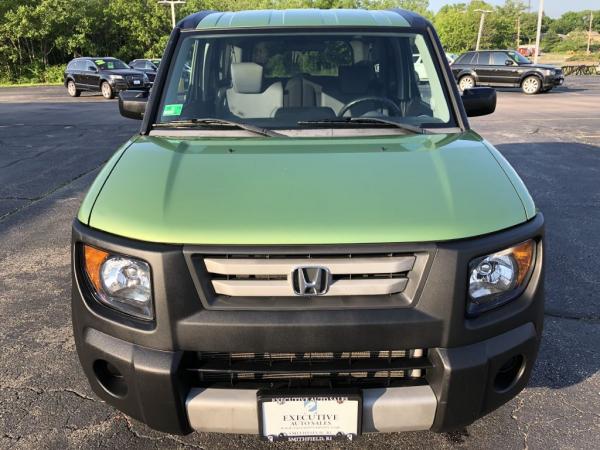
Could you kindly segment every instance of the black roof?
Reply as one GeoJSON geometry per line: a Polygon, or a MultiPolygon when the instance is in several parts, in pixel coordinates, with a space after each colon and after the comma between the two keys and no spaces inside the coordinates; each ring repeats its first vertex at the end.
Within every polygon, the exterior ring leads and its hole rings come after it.
{"type": "MultiPolygon", "coordinates": [[[[399,8],[391,8],[387,10],[396,13],[404,18],[408,23],[410,27],[424,29],[430,26],[430,22],[425,18],[417,13],[399,8]]],[[[219,11],[211,10],[204,10],[189,15],[178,22],[176,27],[180,29],[195,29],[204,18],[214,13],[219,13],[219,11]]],[[[308,9],[305,11],[318,12],[318,9],[308,9]]],[[[338,10],[342,12],[346,10],[338,10]]],[[[268,11],[260,11],[264,13],[268,11]]]]}

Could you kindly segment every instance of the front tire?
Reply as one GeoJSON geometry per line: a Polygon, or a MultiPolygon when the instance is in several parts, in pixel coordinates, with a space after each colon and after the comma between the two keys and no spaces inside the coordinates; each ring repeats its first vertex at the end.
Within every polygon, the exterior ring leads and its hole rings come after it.
{"type": "Polygon", "coordinates": [[[101,90],[102,96],[106,99],[113,99],[114,97],[114,93],[112,88],[108,82],[104,81],[101,85],[101,90]]]}
{"type": "Polygon", "coordinates": [[[470,75],[464,75],[466,76],[462,76],[459,80],[459,87],[461,91],[468,89],[474,88],[476,85],[475,79],[470,75]]]}
{"type": "Polygon", "coordinates": [[[530,95],[534,95],[539,94],[542,88],[542,84],[539,78],[535,76],[527,76],[523,81],[521,85],[522,90],[525,94],[530,95]]]}
{"type": "Polygon", "coordinates": [[[68,94],[72,97],[79,97],[81,93],[81,91],[79,90],[77,90],[76,86],[73,80],[69,80],[67,83],[67,90],[68,94]]]}

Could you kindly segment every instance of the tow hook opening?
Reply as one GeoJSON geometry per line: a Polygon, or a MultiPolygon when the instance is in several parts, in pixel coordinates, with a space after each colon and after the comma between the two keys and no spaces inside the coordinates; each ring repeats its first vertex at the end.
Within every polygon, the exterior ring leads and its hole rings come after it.
{"type": "Polygon", "coordinates": [[[499,369],[494,379],[494,389],[499,393],[503,393],[508,391],[513,388],[522,377],[526,367],[526,363],[524,355],[521,354],[510,357],[499,369]]]}
{"type": "Polygon", "coordinates": [[[93,362],[93,369],[98,381],[107,392],[116,397],[121,398],[125,397],[127,395],[128,387],[121,372],[112,364],[107,361],[102,359],[99,359],[93,362]]]}

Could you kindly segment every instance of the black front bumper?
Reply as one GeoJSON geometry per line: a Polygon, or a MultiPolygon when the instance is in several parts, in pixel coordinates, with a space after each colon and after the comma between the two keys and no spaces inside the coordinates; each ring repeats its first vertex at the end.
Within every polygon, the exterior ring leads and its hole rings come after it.
{"type": "Polygon", "coordinates": [[[560,86],[564,84],[564,79],[565,81],[564,75],[562,73],[554,75],[546,76],[545,76],[543,80],[543,88],[545,89],[560,86]]]}
{"type": "MultiPolygon", "coordinates": [[[[174,433],[191,432],[185,404],[191,389],[195,387],[185,375],[187,354],[206,351],[233,352],[329,352],[393,349],[426,348],[431,367],[426,372],[426,381],[435,394],[437,405],[431,430],[443,431],[465,426],[514,397],[526,384],[536,357],[543,326],[543,216],[539,213],[533,220],[514,228],[482,237],[435,244],[407,245],[406,248],[428,248],[434,256],[421,290],[413,303],[407,307],[389,309],[287,310],[212,310],[203,307],[185,259],[183,246],[142,243],[102,233],[75,222],[73,229],[73,286],[72,305],[74,332],[78,352],[84,371],[97,395],[117,408],[159,430],[174,433]],[[78,261],[80,243],[87,243],[107,250],[141,258],[149,262],[152,267],[156,317],[154,322],[141,322],[101,305],[89,293],[78,261]],[[472,258],[503,249],[534,237],[538,243],[536,266],[525,292],[509,304],[471,319],[465,318],[465,305],[468,263],[472,258]],[[98,381],[99,361],[107,361],[120,371],[125,388],[112,391],[98,381]],[[499,386],[496,381],[498,369],[513,357],[522,358],[523,366],[515,382],[499,386]]],[[[381,251],[386,245],[369,246],[381,251]]]]}
{"type": "Polygon", "coordinates": [[[152,83],[148,82],[146,83],[142,81],[141,84],[135,84],[134,83],[126,80],[122,80],[116,79],[118,80],[109,80],[110,85],[115,93],[129,89],[133,89],[140,90],[149,89],[152,87],[152,83]]]}

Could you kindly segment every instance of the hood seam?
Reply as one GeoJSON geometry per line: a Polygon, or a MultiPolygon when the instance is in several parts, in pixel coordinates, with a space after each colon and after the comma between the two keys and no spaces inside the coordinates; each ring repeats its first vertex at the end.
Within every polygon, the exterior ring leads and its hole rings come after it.
{"type": "Polygon", "coordinates": [[[121,154],[115,162],[107,175],[98,191],[98,192],[90,208],[89,214],[87,218],[87,225],[91,227],[91,219],[96,203],[102,192],[104,187],[111,176],[114,170],[127,151],[131,146],[138,138],[138,135],[133,138],[129,140],[129,145],[122,150],[121,154]]]}
{"type": "Polygon", "coordinates": [[[492,157],[502,171],[512,187],[520,202],[523,209],[524,216],[525,220],[529,220],[533,218],[528,216],[527,210],[524,201],[513,182],[508,174],[502,165],[498,160],[492,151],[488,142],[484,138],[483,142],[485,147],[488,152],[492,157]]]}

